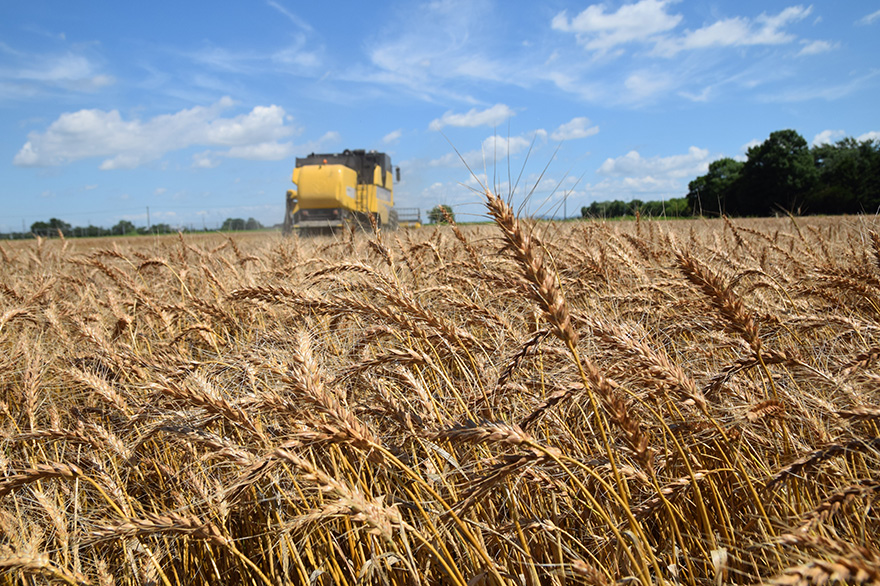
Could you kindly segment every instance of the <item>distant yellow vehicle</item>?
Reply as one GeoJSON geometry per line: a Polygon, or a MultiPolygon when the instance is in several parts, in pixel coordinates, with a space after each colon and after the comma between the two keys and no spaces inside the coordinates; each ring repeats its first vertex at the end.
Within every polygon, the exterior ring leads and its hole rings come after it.
{"type": "MultiPolygon", "coordinates": [[[[344,150],[336,154],[311,154],[304,158],[298,158],[291,178],[297,189],[287,191],[286,208],[283,230],[286,235],[295,230],[302,232],[316,232],[352,224],[368,226],[371,214],[379,226],[396,229],[398,222],[397,212],[393,207],[393,185],[394,175],[390,157],[386,153],[361,150],[344,150]]],[[[399,166],[396,170],[396,181],[400,180],[399,166]]]]}

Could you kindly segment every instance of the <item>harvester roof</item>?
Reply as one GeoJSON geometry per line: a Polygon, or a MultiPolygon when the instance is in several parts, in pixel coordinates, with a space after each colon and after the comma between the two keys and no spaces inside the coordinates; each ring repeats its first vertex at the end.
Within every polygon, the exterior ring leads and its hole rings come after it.
{"type": "Polygon", "coordinates": [[[305,157],[296,159],[296,167],[315,165],[342,165],[352,169],[357,172],[364,182],[371,182],[374,168],[378,165],[385,171],[390,173],[392,169],[390,155],[372,150],[358,149],[354,150],[346,150],[341,153],[334,153],[320,154],[312,153],[305,157]]]}

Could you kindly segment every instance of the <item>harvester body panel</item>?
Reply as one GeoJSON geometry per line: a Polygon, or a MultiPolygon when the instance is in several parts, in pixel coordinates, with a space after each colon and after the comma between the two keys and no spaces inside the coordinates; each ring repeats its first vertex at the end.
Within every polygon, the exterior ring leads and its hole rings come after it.
{"type": "Polygon", "coordinates": [[[381,225],[396,227],[396,213],[393,209],[393,171],[389,155],[375,151],[348,150],[338,154],[312,154],[307,157],[296,159],[296,166],[292,174],[292,180],[297,189],[287,191],[287,206],[283,231],[288,233],[295,229],[329,229],[352,223],[368,225],[370,215],[381,225]]]}

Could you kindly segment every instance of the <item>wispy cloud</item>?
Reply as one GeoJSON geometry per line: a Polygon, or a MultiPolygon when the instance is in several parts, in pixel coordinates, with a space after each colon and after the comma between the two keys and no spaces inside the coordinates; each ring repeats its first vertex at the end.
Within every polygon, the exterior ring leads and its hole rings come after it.
{"type": "Polygon", "coordinates": [[[414,96],[429,101],[458,101],[476,105],[468,83],[486,84],[492,82],[507,84],[527,83],[532,75],[524,73],[523,52],[514,54],[498,50],[503,42],[499,37],[485,34],[486,23],[501,17],[490,0],[436,0],[428,2],[402,4],[389,21],[387,26],[366,40],[369,68],[359,64],[338,74],[339,79],[405,91],[414,96]]]}
{"type": "Polygon", "coordinates": [[[696,30],[688,31],[677,37],[668,37],[657,42],[654,50],[656,54],[671,57],[682,51],[720,47],[727,47],[783,44],[793,42],[798,37],[784,30],[789,24],[805,19],[812,11],[812,7],[791,6],[774,15],[763,13],[754,19],[743,17],[736,17],[720,20],[696,30]]]}
{"type": "Polygon", "coordinates": [[[115,77],[103,71],[98,59],[84,53],[71,50],[55,53],[31,53],[17,50],[5,44],[2,47],[8,65],[0,66],[0,95],[15,98],[23,98],[54,90],[64,90],[80,92],[94,92],[115,83],[115,77]]]}
{"type": "Polygon", "coordinates": [[[814,100],[821,100],[832,101],[841,99],[863,89],[870,80],[880,75],[880,69],[845,83],[839,84],[818,83],[809,86],[795,87],[773,94],[765,94],[757,96],[758,100],[769,103],[790,103],[814,100]]]}
{"type": "MultiPolygon", "coordinates": [[[[169,152],[199,145],[228,148],[222,156],[255,160],[277,160],[289,155],[291,144],[277,142],[296,132],[283,108],[275,105],[254,107],[249,113],[229,118],[222,117],[221,113],[235,105],[231,98],[224,98],[209,107],[199,106],[145,120],[125,120],[118,110],[106,111],[95,109],[64,113],[43,132],[31,132],[26,143],[12,160],[16,166],[56,166],[87,158],[106,157],[99,166],[103,170],[133,168],[160,158],[169,152]]],[[[209,166],[203,162],[196,166],[209,166]]]]}
{"type": "Polygon", "coordinates": [[[279,2],[268,0],[267,4],[289,19],[296,26],[306,32],[311,33],[314,29],[309,23],[285,7],[279,2]]]}
{"type": "Polygon", "coordinates": [[[474,108],[465,113],[457,114],[451,111],[447,111],[441,118],[433,120],[429,125],[429,129],[437,131],[447,126],[460,127],[497,126],[516,114],[511,108],[504,104],[499,103],[489,108],[481,110],[474,108]]]}
{"type": "Polygon", "coordinates": [[[185,56],[198,65],[223,74],[257,75],[285,73],[290,74],[314,74],[323,64],[323,46],[319,43],[310,43],[308,36],[302,33],[295,33],[290,44],[270,52],[262,52],[250,50],[235,50],[211,44],[194,51],[184,52],[185,56]]]}
{"type": "Polygon", "coordinates": [[[880,20],[880,10],[879,10],[867,15],[859,20],[856,24],[865,25],[870,25],[879,20],[880,20]]]}
{"type": "Polygon", "coordinates": [[[829,52],[839,47],[839,44],[823,40],[817,40],[813,41],[802,41],[803,47],[798,54],[800,56],[809,56],[829,52]]]}
{"type": "Polygon", "coordinates": [[[399,140],[402,135],[402,130],[398,129],[385,135],[382,140],[383,144],[389,145],[395,143],[399,140]]]}

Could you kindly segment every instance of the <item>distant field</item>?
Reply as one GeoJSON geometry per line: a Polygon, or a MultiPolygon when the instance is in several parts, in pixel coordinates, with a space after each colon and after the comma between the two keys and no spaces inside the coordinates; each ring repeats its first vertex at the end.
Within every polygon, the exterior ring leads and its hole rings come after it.
{"type": "Polygon", "coordinates": [[[880,239],[875,217],[615,222],[522,223],[501,200],[490,200],[497,224],[291,239],[272,233],[0,242],[0,411],[0,581],[4,584],[560,584],[880,583],[880,514],[873,504],[880,490],[880,239]]]}

